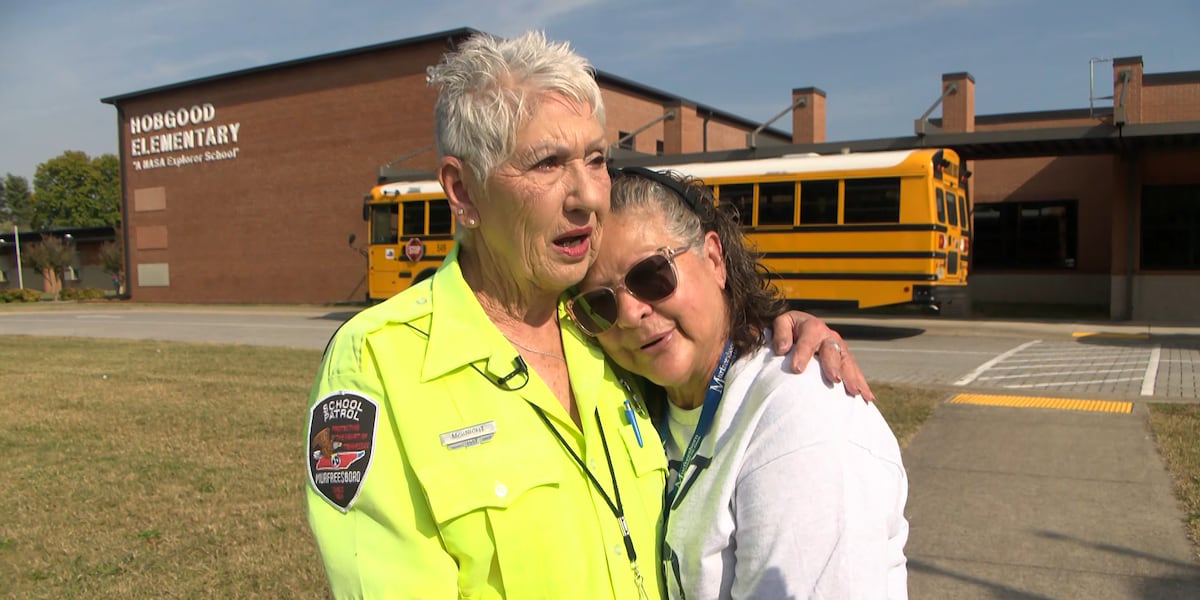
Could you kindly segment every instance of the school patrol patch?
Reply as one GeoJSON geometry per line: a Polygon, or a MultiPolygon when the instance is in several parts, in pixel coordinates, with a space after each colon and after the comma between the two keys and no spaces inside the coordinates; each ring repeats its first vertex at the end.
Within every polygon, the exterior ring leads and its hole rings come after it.
{"type": "Polygon", "coordinates": [[[378,405],[373,399],[359,393],[347,391],[338,391],[329,394],[315,402],[309,415],[307,464],[310,483],[314,490],[342,512],[347,512],[356,499],[371,462],[378,405]]]}

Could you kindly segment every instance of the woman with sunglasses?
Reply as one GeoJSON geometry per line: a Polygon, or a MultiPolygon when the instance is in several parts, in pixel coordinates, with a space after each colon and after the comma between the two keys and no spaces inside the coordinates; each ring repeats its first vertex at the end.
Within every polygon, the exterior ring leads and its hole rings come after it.
{"type": "MultiPolygon", "coordinates": [[[[641,383],[616,376],[601,355],[564,317],[562,294],[582,279],[594,257],[610,191],[601,93],[586,61],[563,44],[553,44],[536,32],[510,39],[474,35],[429,70],[429,81],[439,89],[435,107],[435,138],[440,157],[437,172],[456,220],[456,244],[434,276],[349,320],[331,340],[310,395],[306,442],[308,515],[335,597],[438,598],[661,598],[657,537],[666,460],[644,407],[626,392],[641,383]]],[[[807,321],[798,346],[811,355],[822,338],[840,339],[819,322],[807,321]]],[[[865,384],[847,354],[846,377],[865,384]]],[[[839,353],[824,356],[836,370],[839,353]]]]}
{"type": "Polygon", "coordinates": [[[715,207],[710,192],[700,184],[645,169],[628,168],[614,178],[603,248],[567,308],[574,319],[618,365],[659,385],[663,396],[647,403],[666,448],[670,466],[664,510],[665,542],[662,551],[670,597],[679,599],[752,598],[907,598],[904,547],[909,529],[903,513],[908,482],[896,439],[873,403],[840,401],[843,386],[825,384],[813,368],[798,376],[787,374],[783,359],[765,348],[773,315],[778,314],[783,302],[762,276],[756,258],[746,246],[734,216],[715,207]]]}

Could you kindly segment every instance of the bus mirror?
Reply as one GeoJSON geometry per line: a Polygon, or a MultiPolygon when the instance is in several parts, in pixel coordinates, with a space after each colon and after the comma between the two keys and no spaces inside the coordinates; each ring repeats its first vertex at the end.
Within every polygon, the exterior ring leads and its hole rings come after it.
{"type": "Polygon", "coordinates": [[[364,202],[362,209],[362,217],[363,221],[368,221],[370,216],[370,206],[364,202]]]}

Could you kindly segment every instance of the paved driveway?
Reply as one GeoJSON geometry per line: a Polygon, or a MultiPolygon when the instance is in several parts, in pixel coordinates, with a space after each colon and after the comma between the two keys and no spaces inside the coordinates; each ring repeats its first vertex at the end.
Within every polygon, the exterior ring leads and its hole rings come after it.
{"type": "MultiPolygon", "coordinates": [[[[1078,395],[1101,398],[1145,398],[1187,401],[1200,398],[1200,327],[1154,327],[1117,324],[1047,323],[878,318],[830,316],[827,320],[845,336],[871,381],[990,390],[1017,394],[1078,395]]],[[[358,309],[353,307],[249,307],[97,304],[8,306],[0,310],[0,336],[12,334],[147,339],[263,345],[321,349],[340,324],[358,309]]]]}

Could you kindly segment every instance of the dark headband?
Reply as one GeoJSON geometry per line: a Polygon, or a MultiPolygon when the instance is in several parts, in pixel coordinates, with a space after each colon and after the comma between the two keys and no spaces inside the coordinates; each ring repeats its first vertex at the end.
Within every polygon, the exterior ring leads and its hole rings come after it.
{"type": "Polygon", "coordinates": [[[694,213],[703,218],[704,213],[701,212],[701,206],[702,198],[698,197],[696,187],[686,185],[675,178],[655,170],[636,166],[628,166],[616,169],[610,169],[610,179],[616,174],[639,177],[650,180],[670,190],[682,199],[694,213]]]}

